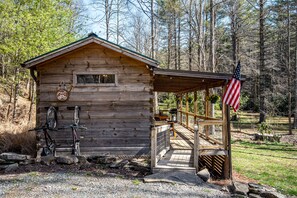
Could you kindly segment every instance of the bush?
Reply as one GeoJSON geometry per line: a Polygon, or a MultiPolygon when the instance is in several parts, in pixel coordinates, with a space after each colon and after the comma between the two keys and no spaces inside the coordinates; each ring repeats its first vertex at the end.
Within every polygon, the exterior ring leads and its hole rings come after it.
{"type": "Polygon", "coordinates": [[[34,156],[36,152],[36,133],[33,131],[28,131],[29,128],[33,128],[26,125],[17,126],[12,123],[7,124],[6,122],[7,125],[14,126],[15,128],[10,127],[2,129],[3,130],[0,134],[0,153],[5,152],[13,152],[21,154],[25,154],[34,156]]]}

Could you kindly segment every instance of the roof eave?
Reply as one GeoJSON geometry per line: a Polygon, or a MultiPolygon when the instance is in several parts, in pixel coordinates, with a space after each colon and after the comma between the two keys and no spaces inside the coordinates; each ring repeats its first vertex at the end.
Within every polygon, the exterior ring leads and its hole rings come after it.
{"type": "Polygon", "coordinates": [[[47,53],[38,57],[27,61],[21,64],[22,67],[26,68],[30,68],[37,65],[45,62],[55,58],[59,56],[64,55],[72,51],[89,44],[92,43],[96,43],[110,49],[118,52],[127,56],[131,58],[142,62],[150,66],[154,67],[158,67],[158,62],[154,60],[138,54],[139,53],[134,53],[131,51],[127,49],[125,49],[119,46],[114,45],[97,37],[92,36],[73,43],[71,44],[56,50],[52,52],[47,53]]]}

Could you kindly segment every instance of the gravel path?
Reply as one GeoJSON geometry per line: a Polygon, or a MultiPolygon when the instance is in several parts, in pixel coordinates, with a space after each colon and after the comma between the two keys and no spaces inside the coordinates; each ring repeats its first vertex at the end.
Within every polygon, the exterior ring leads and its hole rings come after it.
{"type": "Polygon", "coordinates": [[[54,173],[40,172],[30,172],[28,173],[12,174],[0,175],[0,197],[9,197],[13,198],[18,197],[86,197],[106,197],[104,198],[115,197],[117,198],[124,197],[142,198],[147,197],[184,197],[230,197],[230,195],[211,187],[207,185],[197,186],[163,183],[144,183],[140,180],[123,178],[122,176],[100,175],[93,174],[89,172],[85,173],[70,173],[58,172],[54,173]]]}

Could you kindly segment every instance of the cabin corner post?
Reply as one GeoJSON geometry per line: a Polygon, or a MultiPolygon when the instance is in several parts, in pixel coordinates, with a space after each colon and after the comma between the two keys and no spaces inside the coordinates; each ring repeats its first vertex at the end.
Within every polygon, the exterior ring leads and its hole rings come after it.
{"type": "Polygon", "coordinates": [[[157,164],[156,158],[157,152],[157,131],[155,127],[152,127],[151,130],[151,168],[153,171],[154,166],[155,168],[157,164]]]}
{"type": "Polygon", "coordinates": [[[199,128],[198,123],[194,125],[194,166],[196,170],[197,173],[199,170],[199,147],[198,149],[199,145],[199,128]]]}
{"type": "Polygon", "coordinates": [[[186,95],[186,127],[189,128],[189,96],[187,92],[186,95]]]}

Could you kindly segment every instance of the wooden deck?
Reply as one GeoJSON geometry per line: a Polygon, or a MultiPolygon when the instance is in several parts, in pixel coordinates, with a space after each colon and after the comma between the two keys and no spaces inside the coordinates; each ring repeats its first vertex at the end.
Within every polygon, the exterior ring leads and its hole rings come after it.
{"type": "MultiPolygon", "coordinates": [[[[170,142],[170,149],[158,162],[155,168],[154,172],[162,170],[174,169],[189,170],[195,170],[194,165],[193,157],[194,157],[193,149],[194,145],[194,133],[189,130],[181,125],[176,123],[174,127],[176,132],[176,137],[171,137],[170,142]]],[[[221,149],[218,145],[215,145],[202,138],[199,138],[199,145],[202,149],[199,150],[199,155],[211,155],[209,156],[218,155],[226,155],[226,151],[221,149]]]]}

